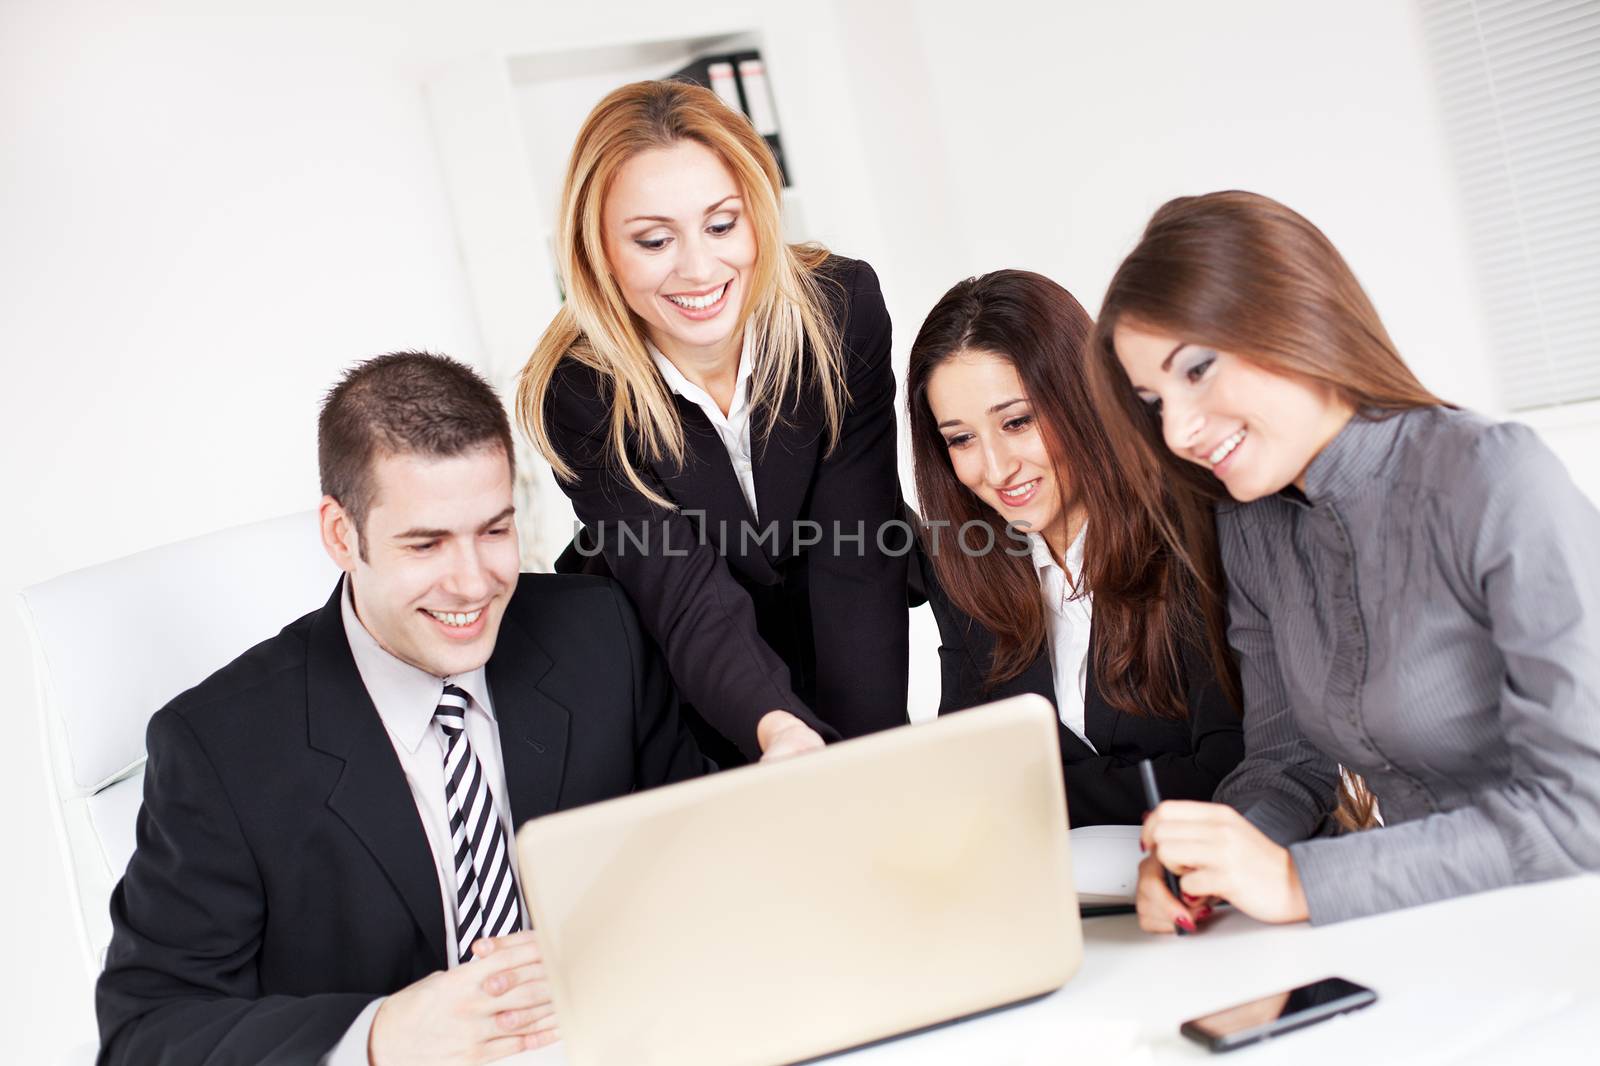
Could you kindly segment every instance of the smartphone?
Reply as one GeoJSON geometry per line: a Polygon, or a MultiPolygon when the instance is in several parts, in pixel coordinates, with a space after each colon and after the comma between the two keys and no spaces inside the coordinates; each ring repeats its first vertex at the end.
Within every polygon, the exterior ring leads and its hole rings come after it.
{"type": "Polygon", "coordinates": [[[1368,1006],[1376,1001],[1378,995],[1371,989],[1342,978],[1330,977],[1283,992],[1248,1002],[1184,1022],[1180,1027],[1180,1034],[1204,1045],[1212,1052],[1229,1051],[1368,1006]]]}

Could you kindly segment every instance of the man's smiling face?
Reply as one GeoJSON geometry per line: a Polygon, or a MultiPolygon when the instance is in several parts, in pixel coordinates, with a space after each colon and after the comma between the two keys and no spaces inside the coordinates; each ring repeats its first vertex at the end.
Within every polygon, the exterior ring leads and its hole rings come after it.
{"type": "Polygon", "coordinates": [[[324,510],[335,507],[333,539],[346,550],[329,549],[350,577],[357,616],[380,645],[396,657],[438,677],[465,675],[487,662],[494,648],[505,607],[516,587],[521,566],[513,516],[511,465],[502,449],[495,444],[445,459],[413,454],[381,455],[373,460],[374,498],[361,533],[332,498],[324,500],[324,510]]]}

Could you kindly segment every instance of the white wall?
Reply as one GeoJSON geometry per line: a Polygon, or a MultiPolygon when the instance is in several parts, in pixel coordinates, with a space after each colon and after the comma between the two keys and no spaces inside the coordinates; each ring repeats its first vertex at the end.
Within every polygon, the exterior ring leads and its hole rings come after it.
{"type": "MultiPolygon", "coordinates": [[[[56,573],[199,532],[308,506],[315,500],[314,409],[320,394],[347,362],[394,347],[429,347],[478,361],[483,352],[419,86],[429,72],[478,51],[605,39],[620,25],[671,36],[682,15],[639,0],[603,5],[339,0],[317,3],[13,0],[0,8],[0,95],[6,102],[0,193],[0,309],[6,377],[0,494],[11,506],[0,563],[0,598],[56,573]]],[[[957,278],[1008,265],[1052,274],[1092,308],[1151,211],[1169,196],[1237,185],[1280,197],[1321,224],[1355,266],[1404,353],[1431,387],[1470,406],[1497,406],[1411,6],[1385,0],[1309,5],[1250,0],[1124,4],[1011,0],[810,4],[747,1],[714,5],[716,16],[760,22],[811,230],[825,242],[877,265],[894,318],[899,363],[932,301],[957,278]]],[[[0,786],[8,810],[0,852],[29,870],[26,886],[11,878],[0,906],[6,965],[0,1010],[12,1061],[53,1062],[70,1038],[92,1040],[92,1023],[49,834],[34,817],[42,793],[26,655],[13,611],[0,608],[0,669],[15,682],[13,768],[0,786]]]]}
{"type": "Polygon", "coordinates": [[[346,17],[226,17],[207,12],[244,5],[91,4],[76,0],[14,0],[0,8],[0,74],[6,103],[0,217],[5,379],[0,494],[8,508],[0,570],[0,671],[13,685],[9,737],[17,750],[0,787],[7,812],[0,844],[8,869],[0,919],[5,954],[0,1009],[9,1062],[51,1063],[73,1039],[93,1041],[93,1021],[54,846],[46,828],[28,662],[12,599],[17,588],[67,570],[216,528],[315,505],[315,404],[341,367],[362,356],[400,347],[428,347],[476,359],[477,339],[409,44],[382,16],[391,5],[372,3],[346,17]]]}
{"type": "Polygon", "coordinates": [[[1475,316],[1452,188],[1411,6],[1387,0],[1305,5],[1256,0],[1208,3],[1045,4],[990,0],[963,18],[953,4],[921,5],[916,27],[932,77],[931,109],[943,134],[944,169],[957,209],[899,234],[899,246],[933,254],[948,246],[951,277],[1007,266],[1039,269],[1069,288],[1093,312],[1112,273],[1156,207],[1170,197],[1236,186],[1277,197],[1308,216],[1332,237],[1368,288],[1402,350],[1428,384],[1450,396],[1480,406],[1490,400],[1481,328],[1475,316]]]}

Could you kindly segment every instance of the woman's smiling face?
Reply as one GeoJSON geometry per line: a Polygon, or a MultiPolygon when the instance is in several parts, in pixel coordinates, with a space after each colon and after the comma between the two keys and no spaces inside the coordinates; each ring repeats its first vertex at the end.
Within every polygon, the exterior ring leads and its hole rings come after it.
{"type": "Polygon", "coordinates": [[[1011,360],[988,351],[963,350],[945,360],[927,378],[926,399],[958,480],[1006,521],[1043,535],[1054,549],[1064,527],[1064,500],[1072,497],[1070,486],[1060,485],[1026,391],[1011,360]]]}
{"type": "Polygon", "coordinates": [[[606,196],[602,216],[606,257],[627,305],[642,322],[650,340],[670,359],[699,362],[738,352],[736,329],[757,251],[753,228],[746,222],[739,185],[721,159],[698,142],[683,139],[670,147],[640,152],[620,168],[606,196]]]}
{"type": "Polygon", "coordinates": [[[1112,337],[1119,361],[1140,398],[1159,412],[1164,440],[1174,455],[1209,469],[1236,500],[1247,502],[1278,492],[1292,483],[1303,490],[1305,469],[1354,414],[1351,406],[1326,385],[1266,370],[1237,355],[1129,322],[1118,322],[1112,337]]]}

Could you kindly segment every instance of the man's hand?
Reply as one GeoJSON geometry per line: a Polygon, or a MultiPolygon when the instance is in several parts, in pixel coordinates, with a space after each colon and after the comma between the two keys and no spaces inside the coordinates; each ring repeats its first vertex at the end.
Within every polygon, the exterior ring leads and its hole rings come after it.
{"type": "Polygon", "coordinates": [[[532,1006],[517,1006],[507,1003],[497,1008],[496,1022],[505,1032],[516,1032],[539,1038],[528,1047],[540,1047],[557,1042],[559,1036],[549,984],[536,934],[532,931],[524,931],[497,938],[485,938],[475,942],[472,948],[476,961],[497,957],[508,951],[519,951],[529,944],[534,949],[535,959],[525,962],[525,955],[519,954],[512,968],[493,973],[482,982],[483,991],[490,996],[504,996],[517,988],[525,988],[525,995],[533,1000],[532,1006]]]}
{"type": "Polygon", "coordinates": [[[559,1036],[536,934],[530,931],[477,941],[473,946],[474,959],[452,970],[437,971],[385,999],[374,1018],[368,1045],[368,1058],[372,1066],[405,1066],[412,1063],[467,1064],[485,1063],[525,1050],[553,1044],[559,1036]]]}
{"type": "Polygon", "coordinates": [[[1171,931],[1174,922],[1192,931],[1195,919],[1205,917],[1208,896],[1225,899],[1238,910],[1264,922],[1283,923],[1307,920],[1308,905],[1289,851],[1268,838],[1233,808],[1223,804],[1168,800],[1155,807],[1142,826],[1141,843],[1151,854],[1140,867],[1138,905],[1141,926],[1150,931],[1171,931]],[[1185,901],[1174,901],[1161,882],[1161,867],[1178,874],[1185,901]]]}
{"type": "Polygon", "coordinates": [[[792,713],[784,710],[773,710],[766,713],[758,723],[757,740],[762,751],[761,762],[776,761],[806,752],[823,749],[825,743],[818,733],[792,713]]]}

